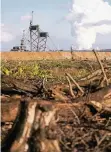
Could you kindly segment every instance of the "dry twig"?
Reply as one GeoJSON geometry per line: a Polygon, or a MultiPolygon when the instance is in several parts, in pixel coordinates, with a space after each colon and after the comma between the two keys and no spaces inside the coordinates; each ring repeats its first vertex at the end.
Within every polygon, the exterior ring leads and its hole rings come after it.
{"type": "Polygon", "coordinates": [[[68,76],[66,76],[66,78],[69,84],[70,95],[74,98],[75,98],[75,96],[73,92],[72,85],[68,76]]]}
{"type": "Polygon", "coordinates": [[[101,61],[99,58],[99,57],[96,51],[94,49],[93,51],[97,59],[98,63],[99,63],[104,76],[107,86],[109,85],[109,84],[105,71],[101,61]]]}
{"type": "Polygon", "coordinates": [[[83,89],[79,86],[79,85],[72,77],[69,73],[66,73],[66,74],[73,82],[81,92],[83,95],[84,93],[83,89]]]}

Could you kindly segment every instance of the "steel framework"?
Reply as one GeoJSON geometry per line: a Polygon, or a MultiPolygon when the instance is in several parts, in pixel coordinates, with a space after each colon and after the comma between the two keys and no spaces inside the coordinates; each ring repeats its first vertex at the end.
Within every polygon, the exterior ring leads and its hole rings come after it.
{"type": "Polygon", "coordinates": [[[39,25],[31,25],[29,29],[30,29],[30,51],[45,51],[46,47],[47,40],[48,34],[47,32],[41,32],[39,28],[39,25]]]}
{"type": "Polygon", "coordinates": [[[46,47],[47,40],[48,34],[47,32],[41,32],[40,27],[39,29],[39,25],[33,25],[33,10],[32,13],[32,18],[30,22],[30,28],[29,26],[30,36],[30,41],[29,39],[30,43],[30,51],[45,51],[46,47]]]}

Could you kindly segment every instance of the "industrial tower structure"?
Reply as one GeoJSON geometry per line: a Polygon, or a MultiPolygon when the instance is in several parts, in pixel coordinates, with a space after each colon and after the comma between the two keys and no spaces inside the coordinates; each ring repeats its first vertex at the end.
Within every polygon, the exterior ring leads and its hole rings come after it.
{"type": "Polygon", "coordinates": [[[49,36],[48,32],[44,32],[40,29],[39,25],[33,25],[33,11],[32,11],[30,23],[29,28],[27,30],[23,30],[23,33],[20,45],[19,46],[15,46],[10,50],[13,51],[25,52],[32,51],[30,52],[36,51],[34,52],[45,51],[46,49],[46,47],[50,49],[47,44],[47,40],[50,40],[52,44],[55,48],[55,50],[58,50],[51,38],[49,36]]]}
{"type": "Polygon", "coordinates": [[[23,33],[20,46],[21,51],[25,51],[26,50],[25,41],[25,30],[23,30],[23,33]]]}
{"type": "Polygon", "coordinates": [[[33,10],[32,12],[32,17],[30,23],[29,32],[30,30],[30,41],[29,39],[30,45],[30,51],[45,51],[46,47],[47,40],[48,36],[48,33],[46,32],[42,32],[40,29],[39,25],[33,25],[33,10]]]}

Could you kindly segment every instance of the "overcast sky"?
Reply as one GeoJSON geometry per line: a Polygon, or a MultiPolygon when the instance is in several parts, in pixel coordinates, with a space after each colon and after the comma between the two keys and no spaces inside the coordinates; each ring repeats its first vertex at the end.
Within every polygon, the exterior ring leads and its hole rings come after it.
{"type": "MultiPolygon", "coordinates": [[[[42,30],[48,32],[55,45],[61,49],[69,49],[72,43],[73,45],[75,40],[73,36],[72,38],[71,31],[71,27],[70,23],[66,20],[66,16],[67,16],[71,7],[72,1],[73,0],[17,0],[19,1],[13,0],[9,0],[11,1],[6,0],[2,0],[2,14],[1,27],[2,31],[1,36],[2,43],[1,50],[5,51],[9,51],[14,45],[20,45],[20,41],[22,34],[22,30],[28,28],[29,24],[31,10],[32,11],[33,9],[34,13],[34,24],[39,24],[42,30]]],[[[96,44],[95,42],[94,47],[97,46],[101,48],[111,48],[111,33],[108,34],[104,36],[98,34],[96,40],[96,44]]],[[[111,6],[111,0],[107,0],[107,1],[111,6]]],[[[50,46],[48,47],[54,47],[49,43],[51,42],[48,42],[50,46]]]]}

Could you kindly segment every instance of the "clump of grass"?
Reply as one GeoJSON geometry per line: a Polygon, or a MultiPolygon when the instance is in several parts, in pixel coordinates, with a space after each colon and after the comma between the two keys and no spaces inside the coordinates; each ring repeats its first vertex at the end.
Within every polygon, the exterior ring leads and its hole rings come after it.
{"type": "Polygon", "coordinates": [[[45,70],[40,68],[40,66],[36,63],[34,62],[30,63],[30,61],[27,65],[25,62],[20,62],[17,64],[16,62],[12,64],[13,63],[7,62],[2,62],[1,67],[1,72],[6,75],[10,75],[17,78],[32,78],[37,77],[44,78],[42,77],[47,77],[51,74],[49,72],[45,70]]]}
{"type": "Polygon", "coordinates": [[[65,72],[69,72],[73,77],[73,78],[77,80],[85,76],[90,72],[90,68],[88,66],[85,62],[74,61],[68,60],[56,60],[52,61],[46,60],[43,60],[39,61],[7,61],[9,62],[2,61],[1,68],[1,72],[7,75],[11,75],[12,77],[19,78],[25,78],[29,79],[31,78],[35,79],[39,77],[40,78],[44,78],[44,77],[53,79],[54,81],[59,82],[66,82],[65,76],[65,72]]]}

